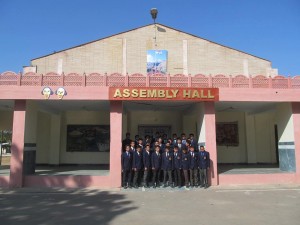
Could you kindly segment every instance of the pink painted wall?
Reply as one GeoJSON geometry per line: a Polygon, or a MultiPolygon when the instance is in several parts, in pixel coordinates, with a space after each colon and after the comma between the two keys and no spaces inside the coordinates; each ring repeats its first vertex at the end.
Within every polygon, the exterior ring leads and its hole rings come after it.
{"type": "Polygon", "coordinates": [[[24,186],[29,187],[57,187],[72,188],[76,188],[83,187],[81,188],[91,187],[110,188],[111,186],[111,180],[110,176],[25,176],[24,179],[24,186]]]}
{"type": "Polygon", "coordinates": [[[110,158],[110,181],[111,187],[115,187],[116,188],[121,187],[121,159],[122,137],[122,115],[123,109],[122,102],[120,101],[111,101],[110,104],[110,158]]]}
{"type": "MultiPolygon", "coordinates": [[[[286,89],[264,88],[219,88],[219,101],[264,101],[271,102],[269,101],[280,102],[295,102],[299,101],[300,89],[286,89]]],[[[109,100],[109,87],[103,86],[99,87],[95,86],[81,87],[83,86],[68,86],[63,88],[67,91],[67,95],[62,99],[75,100],[109,100]]],[[[0,99],[38,99],[42,100],[44,98],[41,92],[43,88],[42,86],[1,86],[0,99]]],[[[51,90],[55,91],[61,86],[50,86],[51,90]]],[[[58,100],[57,96],[54,94],[49,98],[52,100],[58,100]]]]}
{"type": "Polygon", "coordinates": [[[296,173],[297,178],[297,182],[300,183],[300,103],[298,102],[293,102],[292,104],[293,122],[294,127],[294,131],[295,153],[296,173]]]}
{"type": "Polygon", "coordinates": [[[16,100],[15,103],[14,109],[13,124],[11,153],[10,170],[10,179],[9,186],[14,188],[18,188],[23,186],[23,157],[24,143],[25,123],[26,105],[26,101],[24,100],[16,100]]]}
{"type": "Polygon", "coordinates": [[[296,183],[297,179],[295,173],[274,173],[272,174],[219,174],[219,185],[223,186],[230,185],[246,185],[265,184],[289,184],[296,183]]]}
{"type": "Polygon", "coordinates": [[[218,179],[217,158],[217,151],[216,142],[215,117],[215,106],[214,102],[205,102],[204,105],[204,110],[205,128],[205,132],[206,142],[205,140],[206,149],[210,154],[211,163],[209,173],[209,177],[211,185],[215,186],[218,185],[218,179]]]}

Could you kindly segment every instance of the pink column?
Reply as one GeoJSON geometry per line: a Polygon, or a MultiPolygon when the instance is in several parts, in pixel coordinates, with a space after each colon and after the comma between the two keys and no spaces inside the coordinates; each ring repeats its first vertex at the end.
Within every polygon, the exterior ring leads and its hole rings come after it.
{"type": "Polygon", "coordinates": [[[292,105],[292,111],[294,131],[294,136],[295,150],[295,154],[296,172],[297,182],[300,183],[300,138],[299,140],[300,134],[300,103],[298,102],[293,102],[292,105]]]}
{"type": "Polygon", "coordinates": [[[204,108],[205,128],[205,135],[206,141],[205,145],[207,150],[210,154],[211,164],[209,173],[209,177],[211,185],[214,186],[218,185],[218,181],[217,160],[217,156],[216,137],[216,133],[215,126],[216,128],[215,117],[215,106],[214,102],[204,102],[204,108]]]}
{"type": "Polygon", "coordinates": [[[122,113],[123,109],[122,108],[122,101],[111,101],[110,104],[110,179],[111,187],[121,187],[121,158],[122,138],[122,113]]]}
{"type": "Polygon", "coordinates": [[[23,181],[23,155],[24,143],[25,123],[26,105],[26,101],[24,100],[16,100],[15,102],[13,120],[12,142],[11,151],[10,174],[10,179],[9,186],[12,188],[18,188],[22,187],[23,181]]]}

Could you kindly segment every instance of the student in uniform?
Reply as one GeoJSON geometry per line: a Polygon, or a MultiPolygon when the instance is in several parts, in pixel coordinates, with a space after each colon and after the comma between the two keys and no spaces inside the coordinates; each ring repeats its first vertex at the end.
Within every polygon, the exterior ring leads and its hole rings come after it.
{"type": "Polygon", "coordinates": [[[131,141],[130,146],[130,153],[132,153],[133,154],[136,150],[135,148],[136,144],[135,146],[135,141],[131,141]]]}
{"type": "Polygon", "coordinates": [[[200,187],[203,187],[203,185],[206,189],[208,186],[208,171],[210,167],[210,159],[209,152],[205,151],[205,150],[204,146],[200,146],[200,150],[198,154],[199,154],[198,166],[200,171],[200,187]]]}
{"type": "Polygon", "coordinates": [[[164,152],[165,148],[165,146],[162,141],[164,140],[160,137],[158,139],[158,145],[160,146],[161,152],[162,154],[164,152]]]}
{"type": "Polygon", "coordinates": [[[150,146],[151,145],[147,144],[143,153],[143,161],[144,169],[143,182],[143,186],[147,188],[149,187],[148,183],[151,170],[151,159],[150,146]]]}
{"type": "Polygon", "coordinates": [[[133,185],[136,188],[138,188],[140,176],[141,171],[143,167],[143,163],[142,150],[140,146],[137,146],[136,151],[133,155],[133,159],[132,168],[134,172],[133,185]]]}
{"type": "Polygon", "coordinates": [[[125,152],[125,147],[126,145],[130,145],[131,140],[130,137],[130,133],[128,132],[126,133],[126,137],[122,142],[122,151],[125,152]]]}
{"type": "Polygon", "coordinates": [[[186,140],[186,135],[187,134],[183,133],[181,135],[182,144],[184,144],[185,146],[186,140]]]}
{"type": "Polygon", "coordinates": [[[197,151],[198,153],[199,148],[198,150],[198,145],[197,141],[194,137],[194,134],[192,133],[190,133],[189,136],[191,146],[193,146],[196,153],[197,151]]]}
{"type": "Polygon", "coordinates": [[[186,146],[182,144],[181,138],[178,137],[177,140],[176,144],[173,146],[177,146],[178,148],[179,153],[181,153],[183,148],[186,146]]]}
{"type": "Polygon", "coordinates": [[[198,155],[195,151],[194,153],[194,147],[192,146],[190,146],[190,153],[189,151],[190,159],[189,169],[190,173],[190,183],[191,187],[198,186],[198,155]]]}
{"type": "Polygon", "coordinates": [[[178,150],[178,148],[176,145],[174,148],[173,158],[174,172],[174,186],[177,187],[181,188],[182,183],[181,182],[181,164],[182,158],[181,160],[181,155],[178,150]]]}
{"type": "Polygon", "coordinates": [[[123,176],[123,186],[125,189],[129,187],[130,189],[131,187],[131,183],[132,165],[132,153],[130,153],[130,147],[131,146],[127,145],[125,147],[126,152],[122,153],[121,159],[121,163],[123,176]]]}
{"type": "Polygon", "coordinates": [[[186,148],[185,147],[182,149],[181,160],[181,167],[183,171],[184,179],[185,186],[188,188],[189,186],[189,175],[188,173],[189,169],[190,157],[189,153],[188,153],[186,148]]]}
{"type": "Polygon", "coordinates": [[[172,153],[173,153],[173,147],[172,149],[169,142],[168,141],[165,145],[165,148],[169,147],[167,148],[169,148],[169,152],[172,153]]]}
{"type": "Polygon", "coordinates": [[[161,167],[161,157],[160,150],[159,146],[156,146],[154,151],[151,156],[152,174],[152,182],[153,188],[157,188],[155,187],[159,186],[159,174],[161,167]]]}
{"type": "Polygon", "coordinates": [[[177,142],[177,134],[175,133],[173,133],[172,138],[173,136],[172,141],[173,145],[175,146],[177,142]]]}
{"type": "Polygon", "coordinates": [[[139,135],[135,135],[135,140],[134,138],[135,144],[136,145],[138,145],[139,135]]]}
{"type": "Polygon", "coordinates": [[[171,153],[169,153],[169,147],[167,147],[166,146],[165,151],[162,156],[162,166],[164,177],[163,179],[164,187],[167,187],[167,178],[168,176],[169,186],[170,184],[173,188],[174,186],[172,180],[173,161],[173,157],[171,153]]]}
{"type": "Polygon", "coordinates": [[[151,147],[152,142],[151,144],[152,140],[149,135],[147,135],[145,136],[144,145],[149,144],[150,144],[151,147]]]}
{"type": "Polygon", "coordinates": [[[143,140],[144,139],[140,138],[139,137],[137,146],[140,146],[143,152],[144,149],[143,140]]]}

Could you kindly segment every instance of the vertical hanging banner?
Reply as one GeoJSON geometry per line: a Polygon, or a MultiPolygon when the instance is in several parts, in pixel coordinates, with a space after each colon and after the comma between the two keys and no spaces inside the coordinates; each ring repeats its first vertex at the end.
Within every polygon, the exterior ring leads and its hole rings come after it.
{"type": "Polygon", "coordinates": [[[147,74],[155,74],[157,73],[162,74],[166,74],[167,72],[167,62],[168,54],[167,50],[148,50],[147,53],[147,74]]]}

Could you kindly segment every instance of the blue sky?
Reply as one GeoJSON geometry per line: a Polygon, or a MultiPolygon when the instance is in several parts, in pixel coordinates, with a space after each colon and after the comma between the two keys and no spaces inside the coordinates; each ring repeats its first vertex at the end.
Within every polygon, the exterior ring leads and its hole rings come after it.
{"type": "Polygon", "coordinates": [[[274,68],[278,68],[281,75],[300,75],[300,0],[187,0],[183,1],[175,0],[55,0],[0,0],[0,72],[11,70],[16,72],[21,71],[24,65],[29,65],[31,59],[77,45],[152,23],[149,12],[152,7],[156,7],[159,11],[157,22],[198,36],[260,57],[270,60],[274,68]]]}

